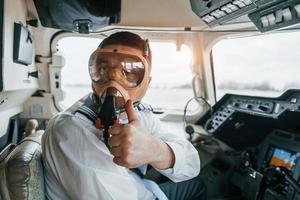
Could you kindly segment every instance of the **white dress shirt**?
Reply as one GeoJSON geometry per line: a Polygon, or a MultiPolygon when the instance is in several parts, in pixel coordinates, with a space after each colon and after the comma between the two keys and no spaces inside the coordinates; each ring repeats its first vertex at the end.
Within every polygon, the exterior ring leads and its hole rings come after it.
{"type": "MultiPolygon", "coordinates": [[[[103,142],[103,138],[102,131],[96,128],[92,120],[78,112],[74,113],[75,105],[68,110],[58,114],[50,120],[42,139],[43,157],[45,172],[46,195],[48,199],[94,199],[107,200],[111,199],[118,200],[129,199],[131,200],[138,199],[148,200],[162,197],[153,191],[153,187],[149,188],[148,180],[144,180],[128,169],[113,163],[113,156],[103,142]]],[[[137,116],[148,132],[154,137],[161,139],[169,145],[175,154],[175,163],[173,168],[162,170],[156,169],[162,174],[166,176],[175,182],[187,180],[192,178],[198,175],[200,170],[200,162],[198,153],[191,143],[186,140],[183,135],[173,134],[162,127],[160,121],[155,117],[151,111],[145,110],[140,111],[136,109],[137,116]]],[[[138,167],[144,175],[146,171],[146,166],[138,167]]],[[[89,113],[95,114],[91,110],[87,109],[89,113]]],[[[153,186],[154,181],[150,184],[153,186]]]]}

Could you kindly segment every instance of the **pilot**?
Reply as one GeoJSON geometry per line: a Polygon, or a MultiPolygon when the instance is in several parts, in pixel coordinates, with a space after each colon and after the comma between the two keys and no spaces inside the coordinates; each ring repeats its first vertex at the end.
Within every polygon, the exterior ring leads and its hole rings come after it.
{"type": "Polygon", "coordinates": [[[151,51],[147,41],[135,34],[128,32],[118,32],[104,39],[91,56],[89,62],[89,70],[92,82],[93,93],[87,96],[80,106],[75,105],[51,119],[42,139],[43,157],[45,172],[46,196],[50,199],[114,199],[118,200],[129,199],[204,199],[206,190],[204,185],[198,175],[200,170],[200,161],[198,153],[191,143],[182,136],[171,132],[164,128],[151,111],[150,107],[140,102],[146,92],[151,79],[151,51]],[[107,96],[112,96],[114,105],[119,118],[108,130],[109,137],[105,139],[102,122],[99,113],[106,106],[105,101],[107,96]],[[159,185],[143,177],[150,166],[171,180],[159,185]]]}

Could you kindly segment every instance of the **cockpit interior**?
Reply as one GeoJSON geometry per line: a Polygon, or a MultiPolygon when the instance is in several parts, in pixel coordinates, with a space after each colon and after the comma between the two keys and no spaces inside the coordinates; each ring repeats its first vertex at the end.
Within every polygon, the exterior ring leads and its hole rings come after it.
{"type": "MultiPolygon", "coordinates": [[[[182,135],[193,144],[198,151],[201,163],[200,177],[206,185],[208,200],[300,200],[300,83],[299,79],[300,35],[300,0],[163,0],[56,0],[0,0],[0,196],[0,200],[37,199],[45,199],[45,190],[43,168],[41,138],[51,118],[72,105],[81,105],[86,94],[92,92],[90,82],[86,77],[88,56],[99,44],[103,39],[116,32],[129,31],[148,39],[153,50],[153,57],[159,58],[153,62],[153,78],[146,101],[151,105],[151,110],[170,130],[182,135]],[[172,47],[173,53],[168,49],[168,45],[172,47]]],[[[164,182],[166,178],[149,169],[148,177],[158,182],[164,182]]]]}

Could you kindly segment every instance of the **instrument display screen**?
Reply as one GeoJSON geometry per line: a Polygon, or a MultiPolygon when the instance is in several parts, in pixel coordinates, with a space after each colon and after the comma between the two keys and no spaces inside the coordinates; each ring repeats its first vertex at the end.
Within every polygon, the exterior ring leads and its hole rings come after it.
{"type": "Polygon", "coordinates": [[[276,147],[271,147],[270,152],[271,150],[272,154],[270,161],[270,165],[275,166],[284,167],[289,170],[293,172],[296,164],[298,160],[300,157],[300,153],[291,151],[276,147]]]}

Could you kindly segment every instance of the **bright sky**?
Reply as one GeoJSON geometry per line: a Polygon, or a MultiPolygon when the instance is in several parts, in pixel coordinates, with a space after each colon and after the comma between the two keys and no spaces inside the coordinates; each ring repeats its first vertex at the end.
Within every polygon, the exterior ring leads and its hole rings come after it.
{"type": "MultiPolygon", "coordinates": [[[[150,46],[152,50],[152,72],[151,70],[152,79],[149,90],[143,100],[148,103],[149,103],[154,107],[161,107],[167,109],[176,109],[183,110],[185,104],[193,95],[191,88],[177,89],[167,90],[171,88],[191,85],[192,75],[190,68],[191,57],[191,53],[188,47],[183,45],[180,51],[176,51],[176,46],[172,43],[158,43],[150,42],[150,46]]],[[[87,65],[90,54],[96,49],[100,42],[100,39],[90,38],[82,38],[68,37],[70,38],[65,38],[59,41],[58,49],[64,53],[66,60],[66,64],[62,71],[62,84],[63,89],[66,93],[66,98],[63,103],[67,107],[74,103],[77,100],[91,91],[90,83],[91,83],[87,65]]]]}
{"type": "MultiPolygon", "coordinates": [[[[238,38],[222,40],[215,45],[213,49],[214,67],[218,99],[226,92],[230,92],[226,89],[235,89],[235,93],[249,94],[249,90],[252,95],[265,95],[269,87],[274,89],[272,95],[277,90],[276,96],[288,88],[300,88],[300,32],[292,32],[288,33],[281,33],[262,35],[253,37],[238,38]],[[263,93],[255,94],[253,88],[248,88],[254,86],[258,87],[263,93]]],[[[180,52],[176,51],[176,44],[168,43],[155,43],[150,43],[153,54],[152,80],[148,94],[146,98],[153,102],[157,100],[157,104],[162,104],[164,100],[171,100],[166,102],[166,107],[175,99],[180,101],[181,107],[192,95],[191,88],[184,96],[182,92],[170,93],[166,97],[162,93],[166,94],[170,91],[166,91],[150,94],[156,89],[179,87],[184,85],[191,84],[192,74],[190,69],[191,53],[188,47],[183,46],[180,52]]],[[[87,85],[90,92],[90,79],[87,67],[88,59],[91,53],[96,49],[100,42],[100,39],[79,37],[69,37],[61,40],[58,47],[64,54],[66,58],[66,65],[62,71],[63,86],[72,84],[87,85]]],[[[85,88],[80,95],[87,92],[85,88]]],[[[174,102],[176,105],[180,103],[174,102]]]]}
{"type": "Polygon", "coordinates": [[[217,85],[228,82],[233,82],[241,84],[256,84],[267,83],[274,88],[279,90],[283,90],[289,86],[294,85],[300,87],[300,81],[299,77],[300,73],[300,32],[292,32],[288,33],[280,33],[251,37],[230,39],[221,41],[215,45],[214,49],[213,49],[215,73],[216,81],[217,85]]]}

